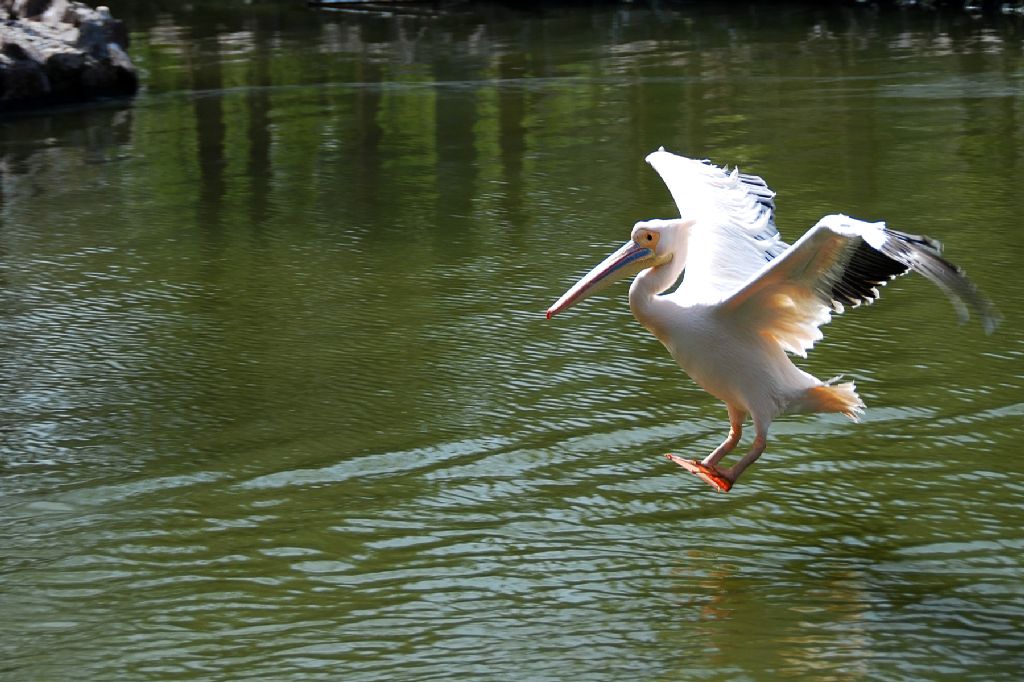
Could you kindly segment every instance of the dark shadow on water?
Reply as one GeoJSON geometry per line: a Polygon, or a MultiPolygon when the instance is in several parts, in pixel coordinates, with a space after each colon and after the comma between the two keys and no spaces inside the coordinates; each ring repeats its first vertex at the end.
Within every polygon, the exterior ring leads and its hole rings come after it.
{"type": "Polygon", "coordinates": [[[54,163],[62,163],[60,150],[70,149],[78,151],[84,164],[112,163],[125,158],[131,141],[133,120],[132,100],[120,99],[37,112],[0,120],[0,205],[6,203],[8,193],[23,196],[46,196],[54,163]]]}
{"type": "Polygon", "coordinates": [[[131,136],[131,129],[133,100],[129,98],[119,98],[83,104],[58,107],[22,113],[0,119],[0,146],[7,161],[31,156],[40,147],[39,140],[47,140],[46,146],[54,146],[86,149],[93,160],[101,160],[103,149],[128,143],[131,136]]]}

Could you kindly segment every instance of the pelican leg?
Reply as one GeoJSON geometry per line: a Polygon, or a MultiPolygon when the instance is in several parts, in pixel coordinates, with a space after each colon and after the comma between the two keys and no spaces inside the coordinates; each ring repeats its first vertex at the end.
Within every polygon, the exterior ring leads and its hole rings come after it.
{"type": "Polygon", "coordinates": [[[737,481],[747,467],[757,460],[764,451],[766,447],[766,434],[759,429],[751,448],[744,456],[743,458],[732,466],[724,470],[718,469],[719,473],[733,484],[737,481]]]}
{"type": "Polygon", "coordinates": [[[766,431],[754,420],[758,435],[751,450],[738,462],[728,469],[719,468],[717,464],[736,447],[741,437],[743,424],[746,414],[744,410],[727,405],[730,422],[730,430],[727,439],[702,461],[685,459],[673,454],[665,454],[666,458],[700,478],[720,492],[728,492],[744,469],[755,460],[765,450],[766,438],[766,431]]]}
{"type": "Polygon", "coordinates": [[[723,443],[719,445],[716,449],[700,462],[707,467],[716,468],[718,462],[733,450],[738,443],[742,434],[743,424],[746,414],[742,409],[735,408],[731,405],[727,405],[730,424],[729,434],[723,443]]]}

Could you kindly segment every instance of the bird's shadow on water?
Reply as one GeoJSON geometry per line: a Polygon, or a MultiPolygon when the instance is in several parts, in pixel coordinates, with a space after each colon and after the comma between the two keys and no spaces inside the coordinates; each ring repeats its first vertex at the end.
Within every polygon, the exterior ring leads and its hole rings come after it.
{"type": "MultiPolygon", "coordinates": [[[[993,632],[1017,632],[1005,600],[1015,569],[1006,551],[1020,548],[1019,539],[1005,536],[1006,499],[1018,487],[994,470],[992,462],[972,464],[981,447],[965,447],[961,432],[947,434],[958,419],[928,420],[929,430],[919,426],[920,410],[875,409],[876,430],[817,417],[801,417],[778,423],[768,452],[729,495],[715,494],[698,483],[685,481],[688,501],[700,500],[697,524],[692,523],[693,506],[667,498],[655,532],[670,534],[676,544],[673,550],[666,536],[660,544],[668,587],[682,612],[671,635],[697,638],[720,669],[741,673],[752,668],[736,668],[736,642],[745,637],[763,659],[754,670],[808,674],[818,665],[855,669],[857,660],[872,661],[862,672],[884,669],[926,670],[930,662],[920,655],[909,662],[884,633],[896,627],[919,632],[953,660],[951,672],[982,669],[976,651],[993,632]],[[802,654],[793,647],[800,640],[809,646],[802,654]]],[[[1007,657],[1024,650],[1018,636],[1001,638],[1000,648],[1007,657]]]]}
{"type": "Polygon", "coordinates": [[[915,570],[907,554],[918,541],[901,531],[903,512],[888,503],[887,498],[843,488],[824,495],[817,485],[788,484],[780,474],[749,483],[743,495],[705,493],[704,515],[696,527],[677,518],[674,533],[678,545],[661,559],[666,568],[658,585],[673,606],[661,635],[664,639],[693,644],[716,670],[740,674],[758,672],[809,674],[829,667],[852,668],[893,655],[874,635],[880,622],[901,621],[932,609],[933,605],[957,599],[973,580],[970,576],[915,570]]]}

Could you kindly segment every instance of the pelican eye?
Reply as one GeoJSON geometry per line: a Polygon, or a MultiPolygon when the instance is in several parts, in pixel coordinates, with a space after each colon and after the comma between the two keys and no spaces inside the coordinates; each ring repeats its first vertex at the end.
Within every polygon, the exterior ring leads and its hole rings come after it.
{"type": "Polygon", "coordinates": [[[646,239],[648,242],[653,241],[653,234],[649,233],[646,234],[646,239]]]}

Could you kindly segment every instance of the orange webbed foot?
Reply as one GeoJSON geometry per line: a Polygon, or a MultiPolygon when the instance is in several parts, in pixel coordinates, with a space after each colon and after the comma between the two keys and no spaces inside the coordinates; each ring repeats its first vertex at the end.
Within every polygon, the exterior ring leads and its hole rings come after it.
{"type": "Polygon", "coordinates": [[[724,476],[716,469],[708,466],[696,460],[685,459],[673,454],[665,454],[666,458],[680,466],[687,471],[697,476],[720,492],[728,492],[734,483],[724,476]]]}

